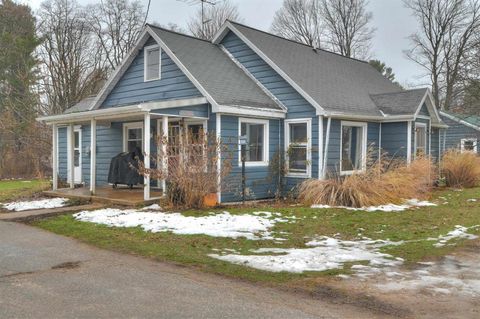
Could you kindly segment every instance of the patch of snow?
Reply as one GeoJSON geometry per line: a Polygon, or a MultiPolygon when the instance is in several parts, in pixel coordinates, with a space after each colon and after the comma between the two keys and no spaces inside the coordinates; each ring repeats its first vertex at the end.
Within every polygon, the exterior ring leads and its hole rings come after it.
{"type": "Polygon", "coordinates": [[[142,210],[147,210],[145,211],[154,210],[162,210],[162,209],[159,204],[153,204],[142,208],[142,210]]]}
{"type": "Polygon", "coordinates": [[[358,269],[355,267],[376,267],[393,266],[401,264],[402,262],[394,259],[391,255],[379,252],[379,248],[391,244],[391,242],[380,240],[373,240],[369,239],[357,241],[352,241],[342,240],[330,237],[322,237],[319,239],[310,241],[305,244],[310,248],[262,248],[251,251],[253,255],[226,254],[228,255],[211,254],[208,256],[218,259],[236,264],[243,265],[266,271],[277,272],[283,272],[302,273],[306,271],[322,271],[343,268],[344,263],[349,262],[367,261],[372,266],[356,265],[352,266],[352,269],[358,269]]]}
{"type": "Polygon", "coordinates": [[[467,199],[467,202],[475,202],[478,200],[476,199],[467,199]]]}
{"type": "Polygon", "coordinates": [[[355,211],[364,211],[371,212],[375,211],[394,212],[403,211],[414,207],[437,206],[437,204],[426,201],[420,201],[417,199],[411,199],[406,201],[403,205],[391,204],[376,206],[363,207],[359,208],[342,206],[317,205],[312,205],[311,208],[317,208],[321,209],[328,208],[337,208],[350,210],[355,211]]]}
{"type": "Polygon", "coordinates": [[[65,206],[68,199],[66,198],[50,198],[46,199],[37,200],[29,201],[20,201],[3,204],[1,204],[4,208],[10,211],[21,211],[41,209],[56,208],[65,206]]]}
{"type": "Polygon", "coordinates": [[[187,235],[202,234],[215,237],[225,237],[236,238],[243,237],[254,240],[263,239],[275,239],[268,230],[278,222],[287,222],[289,221],[279,217],[273,217],[273,214],[269,212],[262,212],[261,216],[257,214],[232,215],[227,212],[205,216],[196,217],[192,216],[185,216],[179,213],[150,212],[134,210],[124,210],[107,208],[93,211],[83,211],[73,215],[77,220],[96,223],[116,227],[141,227],[143,230],[153,232],[165,232],[170,231],[176,234],[187,235]]]}
{"type": "Polygon", "coordinates": [[[477,236],[466,232],[470,229],[480,227],[480,225],[477,225],[469,227],[465,227],[460,225],[456,225],[454,230],[453,230],[449,232],[445,235],[441,235],[436,239],[431,238],[430,240],[438,240],[439,241],[433,245],[436,247],[441,247],[445,246],[447,242],[453,239],[475,239],[479,237],[477,236]]]}

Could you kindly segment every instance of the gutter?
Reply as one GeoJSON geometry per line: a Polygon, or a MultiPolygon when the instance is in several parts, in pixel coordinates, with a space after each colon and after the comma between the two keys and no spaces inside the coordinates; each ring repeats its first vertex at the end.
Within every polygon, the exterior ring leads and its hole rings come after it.
{"type": "Polygon", "coordinates": [[[325,140],[324,157],[322,171],[322,179],[325,179],[326,173],[327,164],[328,156],[328,152],[330,139],[331,121],[332,117],[328,117],[327,123],[326,136],[325,140]]]}

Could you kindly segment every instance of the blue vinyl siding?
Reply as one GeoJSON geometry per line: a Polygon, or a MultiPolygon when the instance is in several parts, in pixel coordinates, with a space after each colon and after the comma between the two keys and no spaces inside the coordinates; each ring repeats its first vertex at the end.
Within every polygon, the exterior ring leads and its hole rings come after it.
{"type": "Polygon", "coordinates": [[[421,108],[419,114],[420,115],[426,116],[430,117],[430,114],[426,104],[424,103],[421,108]]]}
{"type": "MultiPolygon", "coordinates": [[[[239,165],[238,148],[238,135],[239,117],[233,116],[221,115],[221,135],[222,141],[228,149],[222,152],[222,160],[229,159],[232,167],[230,174],[223,182],[223,187],[221,197],[222,202],[241,201],[241,166],[239,165]]],[[[246,173],[247,199],[260,199],[272,197],[275,191],[275,185],[269,178],[269,166],[246,166],[246,173]]],[[[278,138],[281,121],[274,119],[269,120],[269,161],[278,149],[279,145],[279,140],[278,138]]]]}
{"type": "MultiPolygon", "coordinates": [[[[449,126],[446,132],[445,148],[450,149],[454,148],[459,150],[461,146],[461,139],[468,138],[475,138],[480,142],[480,132],[472,128],[465,125],[452,120],[444,116],[441,116],[442,120],[449,126]]],[[[477,146],[477,152],[480,152],[480,147],[477,146]]],[[[442,143],[443,141],[443,129],[442,131],[442,143]]]]}
{"type": "Polygon", "coordinates": [[[371,157],[372,160],[376,160],[378,159],[379,149],[379,143],[380,123],[369,122],[367,127],[367,151],[371,157]]]}
{"type": "Polygon", "coordinates": [[[59,127],[58,130],[58,174],[60,179],[64,181],[68,180],[67,179],[68,171],[68,165],[67,160],[68,152],[67,147],[68,149],[67,142],[67,127],[59,127]]]}
{"type": "MultiPolygon", "coordinates": [[[[341,121],[336,119],[332,119],[331,124],[328,144],[327,163],[326,171],[327,175],[334,174],[340,170],[340,154],[341,128],[341,121]]],[[[327,126],[328,120],[324,118],[324,152],[327,148],[327,143],[326,139],[327,135],[327,126]]]]}
{"type": "Polygon", "coordinates": [[[382,140],[381,142],[382,150],[392,157],[407,159],[407,138],[408,122],[393,122],[391,123],[382,123],[382,140]]]}
{"type": "Polygon", "coordinates": [[[431,138],[431,145],[432,143],[431,150],[431,155],[434,160],[434,161],[438,160],[440,150],[440,146],[439,141],[440,143],[440,139],[439,132],[440,134],[440,129],[432,127],[431,138]]]}
{"type": "MultiPolygon", "coordinates": [[[[318,177],[318,162],[319,158],[318,147],[318,119],[315,108],[307,101],[259,56],[234,34],[230,31],[221,43],[230,54],[249,71],[251,75],[257,80],[288,109],[286,119],[302,119],[300,118],[312,119],[312,130],[311,134],[312,140],[312,157],[311,161],[312,169],[312,177],[318,177]]],[[[287,188],[291,188],[299,182],[303,181],[303,178],[287,178],[287,188]]],[[[283,123],[281,123],[280,132],[281,132],[280,141],[280,145],[284,146],[284,132],[283,123]]]]}
{"type": "MultiPolygon", "coordinates": [[[[144,82],[144,50],[142,49],[138,54],[121,78],[107,97],[103,103],[102,108],[112,107],[152,101],[158,101],[202,97],[202,95],[193,84],[166,53],[162,49],[161,68],[161,79],[152,81],[144,82]]],[[[151,38],[147,43],[146,46],[157,43],[151,38]]]]}

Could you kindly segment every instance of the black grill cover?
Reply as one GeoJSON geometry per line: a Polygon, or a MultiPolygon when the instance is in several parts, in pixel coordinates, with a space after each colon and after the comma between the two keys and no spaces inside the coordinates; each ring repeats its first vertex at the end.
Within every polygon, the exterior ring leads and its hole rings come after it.
{"type": "Polygon", "coordinates": [[[119,184],[132,185],[143,184],[144,182],[143,176],[141,176],[137,171],[138,167],[138,160],[144,161],[144,157],[141,150],[137,148],[134,152],[127,152],[121,153],[112,158],[110,165],[109,173],[108,178],[108,183],[115,184],[113,185],[119,184]]]}

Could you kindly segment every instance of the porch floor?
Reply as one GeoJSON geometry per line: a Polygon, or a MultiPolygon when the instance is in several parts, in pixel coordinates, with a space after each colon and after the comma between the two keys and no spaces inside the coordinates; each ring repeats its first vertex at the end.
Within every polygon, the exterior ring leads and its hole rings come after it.
{"type": "Polygon", "coordinates": [[[115,205],[132,206],[146,205],[158,202],[158,198],[162,196],[162,190],[151,189],[150,196],[157,199],[153,199],[145,201],[144,198],[144,192],[143,188],[135,188],[131,189],[126,187],[121,187],[114,189],[110,186],[105,186],[103,187],[96,187],[96,195],[91,195],[88,187],[81,187],[73,189],[67,188],[55,190],[45,191],[44,194],[51,197],[61,197],[82,199],[91,200],[89,201],[115,205]]]}

